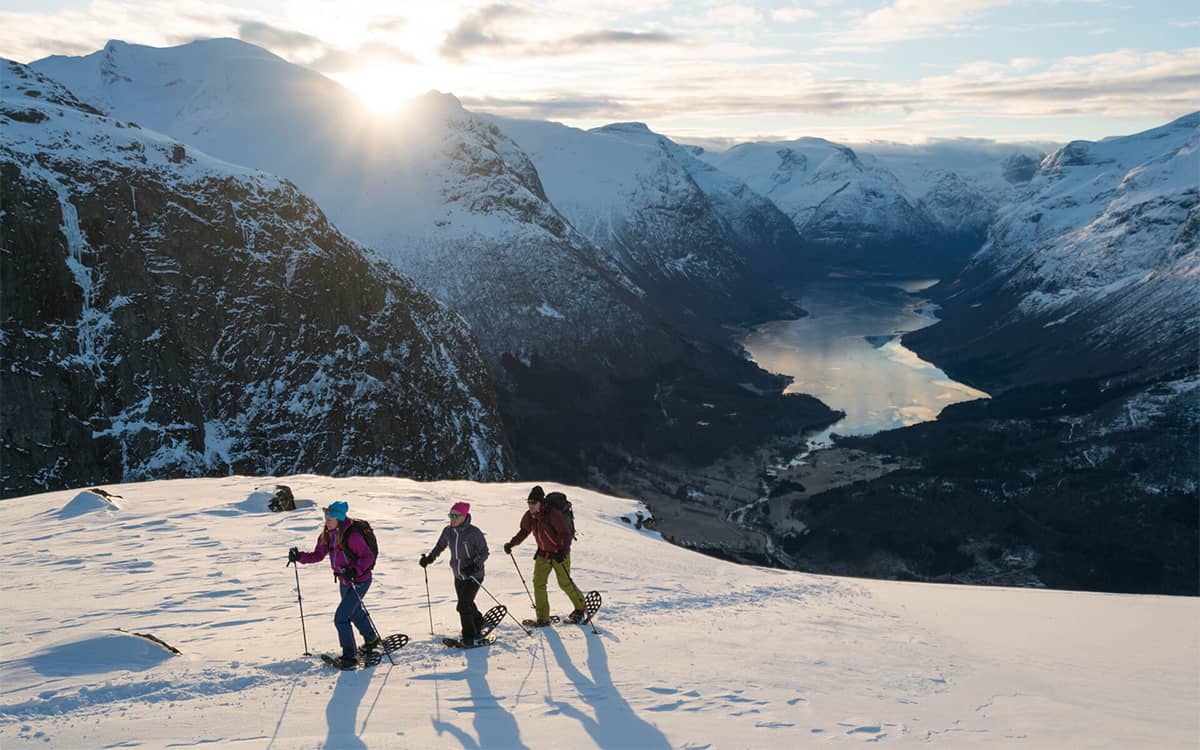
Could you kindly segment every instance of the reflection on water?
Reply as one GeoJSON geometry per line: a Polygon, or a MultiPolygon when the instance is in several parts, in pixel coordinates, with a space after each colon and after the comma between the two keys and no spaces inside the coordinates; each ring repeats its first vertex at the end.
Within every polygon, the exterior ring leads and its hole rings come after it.
{"type": "Polygon", "coordinates": [[[813,394],[832,408],[845,411],[846,417],[809,442],[819,445],[828,444],[830,432],[845,435],[867,434],[935,419],[942,408],[953,403],[989,397],[986,393],[952,380],[942,371],[899,343],[899,335],[935,323],[928,301],[903,292],[924,290],[935,280],[914,280],[873,285],[858,281],[825,281],[807,286],[801,293],[801,305],[811,314],[803,319],[768,323],[755,329],[742,343],[755,361],[766,370],[792,376],[794,380],[787,391],[813,394]]]}

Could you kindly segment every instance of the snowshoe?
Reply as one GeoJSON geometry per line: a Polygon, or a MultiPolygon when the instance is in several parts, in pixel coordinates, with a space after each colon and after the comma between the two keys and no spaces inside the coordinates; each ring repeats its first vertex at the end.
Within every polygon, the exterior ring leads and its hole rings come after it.
{"type": "Polygon", "coordinates": [[[460,639],[447,637],[443,638],[443,643],[446,647],[465,649],[476,648],[493,644],[496,640],[495,636],[489,635],[484,637],[475,639],[472,643],[468,644],[460,639]]]}
{"type": "Polygon", "coordinates": [[[345,671],[351,671],[357,669],[360,665],[358,659],[341,656],[336,656],[329,654],[321,654],[322,660],[329,666],[345,671]]]}
{"type": "Polygon", "coordinates": [[[507,608],[503,605],[497,605],[489,610],[483,617],[483,622],[479,629],[478,639],[484,639],[497,627],[507,614],[507,608]]]}
{"type": "Polygon", "coordinates": [[[383,638],[376,638],[374,641],[364,644],[360,652],[373,652],[392,653],[399,650],[409,642],[409,638],[406,634],[396,633],[383,638]]]}

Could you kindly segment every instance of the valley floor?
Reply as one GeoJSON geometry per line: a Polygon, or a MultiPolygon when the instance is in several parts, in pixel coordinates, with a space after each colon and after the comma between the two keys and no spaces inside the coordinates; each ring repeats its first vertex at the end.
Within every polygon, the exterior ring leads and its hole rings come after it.
{"type": "MultiPolygon", "coordinates": [[[[1192,599],[852,580],[738,565],[684,550],[622,520],[643,509],[637,502],[571,488],[580,536],[573,553],[576,582],[605,594],[596,633],[570,625],[525,635],[509,619],[494,646],[464,652],[447,650],[431,637],[424,580],[416,559],[433,545],[450,503],[465,499],[493,549],[484,585],[520,618],[531,614],[522,582],[500,547],[517,528],[528,486],[300,476],[278,480],[294,489],[299,511],[267,513],[252,492],[273,487],[276,480],[244,477],[168,481],[111,487],[120,509],[63,510],[77,493],[57,492],[0,502],[0,520],[12,541],[0,565],[0,747],[9,748],[190,747],[302,748],[547,747],[660,748],[791,748],[864,743],[974,747],[1194,748],[1200,729],[1200,601],[1192,599]],[[303,653],[294,572],[284,566],[288,546],[311,547],[320,521],[318,507],[339,498],[378,529],[383,556],[367,603],[380,627],[413,637],[395,660],[361,672],[335,673],[303,653]],[[154,634],[183,651],[179,656],[115,629],[154,634]]],[[[330,620],[336,591],[324,563],[300,569],[308,641],[314,654],[336,645],[330,620]]],[[[428,570],[437,639],[458,629],[446,556],[428,570]]],[[[531,547],[528,542],[513,552],[529,581],[531,547]]],[[[551,582],[552,606],[564,612],[568,602],[551,582]]]]}

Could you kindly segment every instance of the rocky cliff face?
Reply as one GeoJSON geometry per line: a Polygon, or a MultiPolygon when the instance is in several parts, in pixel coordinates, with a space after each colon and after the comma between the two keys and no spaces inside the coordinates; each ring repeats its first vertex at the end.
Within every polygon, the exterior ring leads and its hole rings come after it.
{"type": "Polygon", "coordinates": [[[226,473],[400,474],[426,478],[502,479],[512,469],[485,363],[463,321],[332,226],[315,204],[284,180],[213,159],[187,145],[103,115],[28,67],[4,61],[0,115],[4,136],[0,144],[3,323],[3,493],[14,494],[98,482],[226,473]]]}

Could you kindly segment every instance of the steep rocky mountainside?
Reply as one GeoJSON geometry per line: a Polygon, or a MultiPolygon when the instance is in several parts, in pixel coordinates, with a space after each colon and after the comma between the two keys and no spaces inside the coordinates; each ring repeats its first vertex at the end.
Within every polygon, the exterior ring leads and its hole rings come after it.
{"type": "Polygon", "coordinates": [[[639,123],[616,124],[585,131],[550,122],[488,117],[531,158],[552,204],[587,238],[616,258],[643,290],[682,327],[693,330],[721,323],[785,317],[792,309],[782,298],[776,284],[782,276],[799,281],[801,240],[788,220],[773,204],[754,193],[745,184],[700,161],[683,148],[639,123]]]}
{"type": "Polygon", "coordinates": [[[1015,187],[1028,179],[1020,164],[1032,149],[1013,147],[1011,154],[982,148],[925,148],[878,144],[873,154],[818,138],[804,138],[792,141],[740,144],[725,152],[702,152],[700,158],[746,183],[750,188],[774,202],[792,221],[806,244],[806,253],[816,262],[840,272],[871,273],[937,274],[956,269],[980,246],[997,207],[1015,193],[1015,187]]]}
{"type": "Polygon", "coordinates": [[[718,443],[732,449],[785,423],[823,422],[832,413],[813,399],[781,398],[782,382],[709,339],[690,336],[669,324],[670,314],[628,275],[617,260],[579,233],[547,198],[535,166],[519,147],[493,124],[465,111],[453,96],[430,93],[392,120],[374,120],[337,84],[245,43],[223,38],[161,49],[110,42],[103,50],[83,58],[47,58],[33,66],[66,83],[87,103],[202,147],[205,152],[287,177],[317,201],[341,230],[372,247],[467,320],[492,369],[507,433],[521,472],[583,482],[603,454],[707,451],[718,443]],[[700,411],[705,403],[723,416],[704,439],[695,440],[676,413],[700,411]]]}
{"type": "Polygon", "coordinates": [[[498,479],[510,475],[511,465],[486,364],[464,321],[332,226],[313,202],[284,180],[217,160],[177,141],[104,115],[27,66],[3,61],[0,158],[2,334],[3,493],[8,495],[84,484],[191,475],[316,473],[405,475],[429,478],[498,479]]]}

